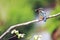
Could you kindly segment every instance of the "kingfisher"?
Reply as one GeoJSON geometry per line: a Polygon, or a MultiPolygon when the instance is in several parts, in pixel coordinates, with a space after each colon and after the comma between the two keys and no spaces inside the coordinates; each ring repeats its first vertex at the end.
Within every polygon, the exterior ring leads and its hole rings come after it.
{"type": "Polygon", "coordinates": [[[46,16],[46,12],[42,9],[44,8],[39,8],[35,10],[38,14],[39,20],[43,20],[45,23],[47,18],[46,16]]]}

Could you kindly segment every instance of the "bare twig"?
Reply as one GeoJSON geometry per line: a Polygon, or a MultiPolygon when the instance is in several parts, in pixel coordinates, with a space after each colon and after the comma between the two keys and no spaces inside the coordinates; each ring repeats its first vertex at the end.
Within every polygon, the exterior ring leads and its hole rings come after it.
{"type": "Polygon", "coordinates": [[[60,13],[54,15],[52,15],[47,18],[47,19],[50,18],[56,17],[60,15],[60,13]]]}
{"type": "MultiPolygon", "coordinates": [[[[13,29],[16,27],[17,27],[30,24],[31,23],[38,22],[42,20],[37,20],[39,19],[35,20],[34,20],[24,23],[14,25],[7,29],[0,37],[0,39],[1,39],[8,33],[13,29]]],[[[47,19],[55,17],[60,15],[60,13],[57,14],[53,15],[52,15],[48,17],[47,18],[47,19]]]]}

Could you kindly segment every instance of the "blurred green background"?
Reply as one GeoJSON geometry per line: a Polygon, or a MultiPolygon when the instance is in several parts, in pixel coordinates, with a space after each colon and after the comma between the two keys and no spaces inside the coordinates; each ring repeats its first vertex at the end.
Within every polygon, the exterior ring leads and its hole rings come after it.
{"type": "MultiPolygon", "coordinates": [[[[51,7],[52,4],[54,4],[56,5],[52,8],[54,9],[51,13],[51,15],[56,14],[60,12],[60,1],[58,0],[0,0],[0,35],[5,31],[12,25],[15,25],[16,24],[25,22],[30,21],[34,19],[35,19],[35,11],[34,10],[39,7],[51,7]]],[[[55,17],[47,20],[46,24],[46,28],[49,28],[47,29],[51,34],[53,31],[56,27],[60,26],[60,16],[56,17],[55,17]]],[[[30,24],[25,27],[23,25],[23,28],[21,27],[22,28],[18,27],[20,28],[16,28],[24,33],[28,34],[30,31],[30,30],[34,28],[33,25],[34,24],[30,24]]],[[[11,34],[7,34],[9,35],[5,35],[7,36],[2,39],[5,40],[6,40],[10,37],[12,36],[8,36],[11,34]]]]}

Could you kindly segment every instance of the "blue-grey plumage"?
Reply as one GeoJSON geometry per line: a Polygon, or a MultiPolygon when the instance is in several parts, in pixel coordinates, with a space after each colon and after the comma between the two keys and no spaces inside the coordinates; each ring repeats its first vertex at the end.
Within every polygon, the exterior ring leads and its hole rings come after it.
{"type": "Polygon", "coordinates": [[[46,11],[45,13],[42,9],[39,13],[39,17],[41,18],[42,16],[42,19],[45,23],[46,21],[46,11]]]}
{"type": "Polygon", "coordinates": [[[43,20],[45,23],[46,21],[47,16],[46,13],[43,8],[39,8],[34,11],[37,11],[39,19],[39,20],[43,20]]]}

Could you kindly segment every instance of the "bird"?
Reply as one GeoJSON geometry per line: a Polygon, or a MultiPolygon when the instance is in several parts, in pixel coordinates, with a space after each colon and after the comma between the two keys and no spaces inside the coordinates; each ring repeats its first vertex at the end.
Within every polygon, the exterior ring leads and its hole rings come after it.
{"type": "Polygon", "coordinates": [[[39,20],[44,20],[42,21],[46,22],[46,17],[47,19],[46,14],[46,13],[43,8],[39,8],[35,10],[38,14],[39,20]]]}

